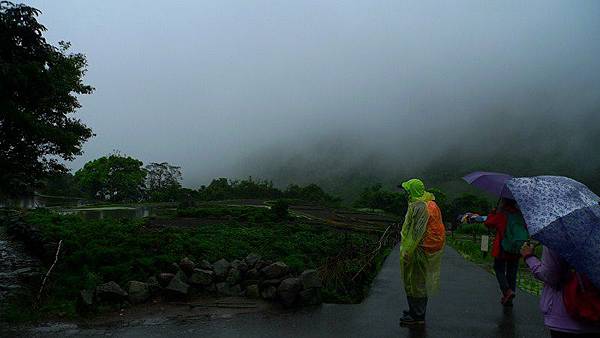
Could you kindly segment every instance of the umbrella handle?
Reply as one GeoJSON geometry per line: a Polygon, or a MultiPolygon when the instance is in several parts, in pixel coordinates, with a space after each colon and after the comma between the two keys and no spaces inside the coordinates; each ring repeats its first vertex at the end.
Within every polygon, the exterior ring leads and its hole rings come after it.
{"type": "Polygon", "coordinates": [[[575,275],[577,279],[579,285],[582,291],[585,292],[585,288],[584,283],[582,279],[580,274],[576,271],[575,270],[575,275]]]}

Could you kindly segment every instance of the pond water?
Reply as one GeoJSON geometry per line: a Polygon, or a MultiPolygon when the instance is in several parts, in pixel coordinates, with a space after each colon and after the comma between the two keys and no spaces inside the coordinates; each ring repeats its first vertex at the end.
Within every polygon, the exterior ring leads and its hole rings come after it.
{"type": "Polygon", "coordinates": [[[102,219],[128,219],[148,217],[155,215],[155,209],[150,206],[140,206],[132,207],[121,206],[117,207],[108,207],[86,208],[66,209],[59,212],[63,214],[74,214],[79,215],[85,219],[91,220],[102,219]]]}
{"type": "Polygon", "coordinates": [[[67,207],[75,207],[83,205],[86,201],[81,198],[71,197],[53,196],[41,195],[37,194],[35,195],[13,199],[0,199],[0,208],[6,207],[10,208],[33,209],[43,207],[54,207],[58,206],[67,207]]]}

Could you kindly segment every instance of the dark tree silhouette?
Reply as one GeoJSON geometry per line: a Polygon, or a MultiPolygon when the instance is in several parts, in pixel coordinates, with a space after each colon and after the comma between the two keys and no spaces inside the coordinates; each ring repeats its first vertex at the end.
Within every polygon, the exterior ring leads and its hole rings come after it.
{"type": "Polygon", "coordinates": [[[181,191],[181,185],[182,175],[180,167],[171,165],[167,162],[157,163],[153,162],[146,166],[145,169],[147,173],[146,180],[146,192],[150,200],[157,201],[174,201],[178,199],[181,191]]]}
{"type": "Polygon", "coordinates": [[[0,6],[0,195],[14,196],[31,192],[39,180],[49,175],[65,171],[64,165],[60,163],[60,159],[71,160],[81,153],[82,144],[93,135],[92,131],[79,120],[71,116],[80,106],[77,95],[89,94],[93,91],[92,87],[81,82],[86,70],[86,59],[83,54],[69,53],[70,43],[60,42],[58,48],[48,43],[42,35],[47,29],[36,20],[41,11],[25,5],[1,1],[0,6]]]}

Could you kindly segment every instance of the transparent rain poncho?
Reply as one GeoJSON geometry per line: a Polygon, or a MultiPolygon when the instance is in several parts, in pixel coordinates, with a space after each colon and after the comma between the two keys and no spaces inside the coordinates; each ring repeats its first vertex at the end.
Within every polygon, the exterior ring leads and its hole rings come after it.
{"type": "Polygon", "coordinates": [[[426,297],[434,293],[439,288],[441,260],[445,238],[445,231],[442,221],[440,212],[434,201],[434,195],[425,191],[423,183],[419,180],[414,179],[403,183],[403,187],[409,194],[410,201],[402,230],[402,242],[400,250],[401,256],[401,267],[406,293],[410,297],[426,297]]]}

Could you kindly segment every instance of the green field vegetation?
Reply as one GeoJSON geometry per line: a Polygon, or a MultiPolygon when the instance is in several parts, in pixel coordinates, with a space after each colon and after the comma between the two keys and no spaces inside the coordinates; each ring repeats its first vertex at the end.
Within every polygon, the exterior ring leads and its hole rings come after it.
{"type": "Polygon", "coordinates": [[[209,205],[211,206],[206,206],[190,208],[181,208],[177,210],[177,216],[182,217],[189,217],[215,219],[226,219],[238,222],[248,222],[252,223],[265,222],[274,222],[284,220],[286,219],[287,209],[287,205],[284,214],[278,214],[267,208],[261,208],[249,206],[229,206],[209,205]]]}
{"type": "MultiPolygon", "coordinates": [[[[456,250],[466,259],[473,262],[489,271],[493,274],[493,257],[488,253],[481,252],[481,235],[490,234],[486,227],[482,224],[476,223],[463,225],[450,236],[447,239],[448,244],[456,250]]],[[[521,262],[517,282],[519,288],[532,294],[540,295],[543,283],[534,278],[525,264],[521,262]]],[[[536,255],[541,256],[542,246],[536,247],[536,255]]],[[[489,246],[491,251],[492,238],[490,235],[490,241],[489,246]]]]}
{"type": "Polygon", "coordinates": [[[190,227],[159,227],[151,226],[148,219],[123,219],[85,220],[75,215],[60,215],[47,210],[38,209],[27,212],[25,219],[27,223],[37,225],[46,241],[55,243],[62,239],[64,244],[63,253],[52,275],[48,290],[41,305],[35,312],[31,311],[31,304],[24,300],[6,307],[3,316],[10,321],[34,320],[59,315],[68,318],[76,317],[76,300],[80,290],[113,280],[122,285],[131,280],[145,281],[148,277],[159,272],[172,271],[172,264],[187,256],[194,260],[204,259],[213,262],[221,258],[230,260],[244,257],[253,251],[270,260],[280,260],[289,265],[292,271],[297,272],[312,268],[325,272],[324,265],[336,271],[324,273],[323,297],[325,302],[346,303],[359,302],[366,294],[368,288],[387,252],[383,251],[375,257],[374,262],[354,282],[350,278],[360,270],[380,238],[376,235],[356,232],[342,232],[325,225],[310,225],[282,220],[267,208],[235,207],[214,207],[210,208],[182,209],[177,212],[182,216],[230,218],[224,221],[190,227]]]}

